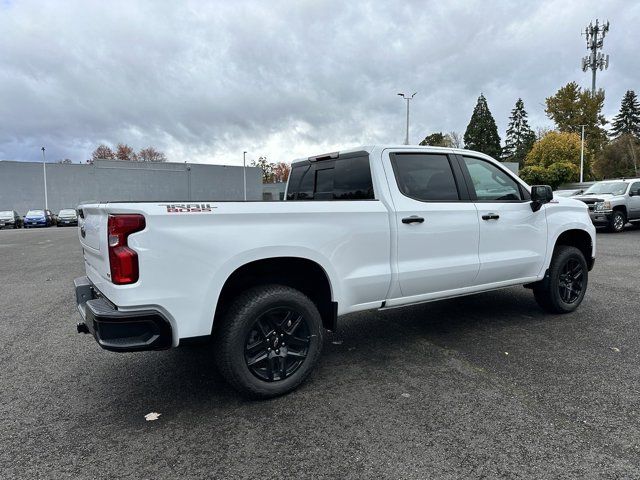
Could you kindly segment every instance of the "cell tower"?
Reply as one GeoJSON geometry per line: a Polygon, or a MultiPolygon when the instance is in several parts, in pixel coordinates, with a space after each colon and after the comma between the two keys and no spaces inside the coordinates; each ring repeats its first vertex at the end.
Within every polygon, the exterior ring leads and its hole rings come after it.
{"type": "Polygon", "coordinates": [[[609,21],[600,24],[596,18],[595,25],[591,22],[582,33],[586,38],[587,48],[592,53],[582,58],[582,68],[584,72],[590,69],[592,70],[592,95],[595,95],[596,87],[596,71],[608,69],[609,62],[609,54],[605,55],[599,51],[603,46],[604,37],[609,30],[609,21]]]}

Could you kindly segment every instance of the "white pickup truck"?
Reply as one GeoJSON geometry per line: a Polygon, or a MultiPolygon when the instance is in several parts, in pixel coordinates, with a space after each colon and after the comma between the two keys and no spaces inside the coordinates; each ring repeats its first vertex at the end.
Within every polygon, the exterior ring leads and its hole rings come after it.
{"type": "Polygon", "coordinates": [[[531,288],[539,305],[549,312],[562,313],[576,310],[586,293],[588,274],[595,262],[595,232],[585,203],[567,198],[553,198],[550,186],[528,186],[500,163],[483,154],[460,149],[402,146],[370,146],[294,161],[284,202],[111,202],[81,205],[79,232],[87,275],[75,280],[76,299],[82,320],[77,326],[79,332],[92,334],[103,349],[115,351],[163,350],[194,339],[211,338],[213,354],[223,375],[237,390],[252,397],[269,397],[285,393],[297,387],[315,367],[321,351],[324,329],[335,330],[339,316],[353,312],[398,307],[518,285],[531,288]]]}

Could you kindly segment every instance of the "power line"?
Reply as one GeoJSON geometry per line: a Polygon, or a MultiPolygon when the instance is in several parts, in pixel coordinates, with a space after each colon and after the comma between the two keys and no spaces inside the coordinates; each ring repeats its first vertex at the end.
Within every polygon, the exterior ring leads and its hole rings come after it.
{"type": "Polygon", "coordinates": [[[582,58],[582,68],[584,72],[590,69],[592,70],[592,95],[595,95],[596,87],[596,72],[598,69],[602,71],[608,68],[609,64],[609,54],[605,55],[600,51],[603,47],[603,42],[606,34],[609,30],[609,22],[607,21],[600,24],[597,18],[594,25],[592,21],[581,34],[586,36],[587,49],[590,50],[590,54],[582,58]]]}

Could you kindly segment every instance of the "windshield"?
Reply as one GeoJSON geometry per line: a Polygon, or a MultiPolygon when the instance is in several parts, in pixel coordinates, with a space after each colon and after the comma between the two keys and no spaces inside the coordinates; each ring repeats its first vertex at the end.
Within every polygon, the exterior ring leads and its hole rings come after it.
{"type": "Polygon", "coordinates": [[[76,214],[75,210],[71,209],[64,209],[59,212],[59,216],[75,216],[76,214]]]}
{"type": "Polygon", "coordinates": [[[44,216],[44,211],[42,210],[29,210],[27,214],[27,216],[44,216]]]}
{"type": "Polygon", "coordinates": [[[623,195],[629,183],[625,182],[598,182],[592,186],[584,192],[585,195],[592,194],[604,194],[623,195]]]}
{"type": "Polygon", "coordinates": [[[554,195],[562,197],[568,197],[573,196],[579,193],[579,190],[559,190],[554,192],[554,195]]]}
{"type": "Polygon", "coordinates": [[[13,218],[13,212],[11,211],[0,211],[0,218],[13,218]]]}

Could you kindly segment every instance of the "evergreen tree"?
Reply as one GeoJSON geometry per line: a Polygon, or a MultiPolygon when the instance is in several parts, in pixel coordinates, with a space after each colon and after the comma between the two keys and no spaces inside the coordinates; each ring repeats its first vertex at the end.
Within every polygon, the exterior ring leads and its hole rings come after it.
{"type": "Polygon", "coordinates": [[[465,148],[481,152],[486,154],[494,158],[500,158],[501,152],[500,137],[499,137],[496,124],[487,104],[486,99],[482,93],[479,97],[464,135],[465,148]]]}
{"type": "Polygon", "coordinates": [[[521,98],[516,101],[515,108],[511,111],[510,121],[506,133],[505,146],[503,150],[502,161],[518,162],[520,167],[523,167],[526,156],[533,146],[536,139],[535,134],[528,124],[527,118],[528,114],[524,108],[524,104],[521,98]]]}
{"type": "Polygon", "coordinates": [[[640,139],[640,104],[634,91],[629,89],[623,97],[619,114],[613,119],[612,126],[612,133],[614,137],[619,137],[624,134],[630,134],[639,139],[640,139]]]}

